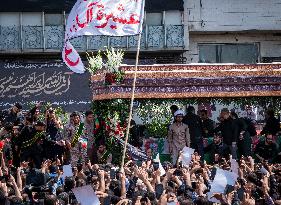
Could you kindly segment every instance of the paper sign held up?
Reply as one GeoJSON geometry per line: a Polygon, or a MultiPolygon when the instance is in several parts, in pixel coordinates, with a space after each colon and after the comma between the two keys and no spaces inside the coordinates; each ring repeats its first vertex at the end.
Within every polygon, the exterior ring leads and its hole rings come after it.
{"type": "Polygon", "coordinates": [[[72,189],[73,192],[78,202],[82,205],[100,205],[100,202],[93,189],[90,185],[87,186],[79,187],[72,189]]]}
{"type": "Polygon", "coordinates": [[[234,186],[236,181],[237,181],[238,176],[236,173],[232,172],[217,168],[215,177],[211,185],[211,189],[209,193],[208,194],[208,199],[213,202],[217,203],[219,201],[214,198],[210,198],[212,197],[214,193],[224,193],[224,191],[227,185],[231,185],[234,186]]]}
{"type": "Polygon", "coordinates": [[[66,177],[72,177],[73,175],[72,169],[71,165],[64,165],[63,168],[63,175],[64,179],[66,177]]]}
{"type": "Polygon", "coordinates": [[[193,154],[195,150],[191,148],[187,147],[184,147],[182,151],[181,157],[180,161],[182,161],[183,165],[188,166],[190,163],[192,159],[192,154],[193,154]]]}

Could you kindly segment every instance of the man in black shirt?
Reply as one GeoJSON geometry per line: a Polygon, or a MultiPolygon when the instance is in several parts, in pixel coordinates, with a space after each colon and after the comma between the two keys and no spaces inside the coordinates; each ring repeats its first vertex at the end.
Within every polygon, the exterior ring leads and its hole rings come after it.
{"type": "Polygon", "coordinates": [[[220,119],[222,120],[220,124],[216,129],[216,131],[220,131],[222,134],[223,142],[227,145],[228,145],[231,150],[232,155],[235,160],[237,157],[237,144],[238,138],[240,135],[239,131],[239,127],[238,123],[231,118],[229,110],[227,108],[223,108],[225,109],[222,109],[220,115],[220,119]]]}
{"type": "Polygon", "coordinates": [[[278,154],[278,148],[277,144],[273,142],[273,135],[271,134],[267,134],[265,140],[266,141],[260,141],[256,147],[255,152],[256,157],[261,161],[263,161],[265,160],[271,163],[275,160],[278,154]]]}
{"type": "Polygon", "coordinates": [[[22,142],[21,145],[21,161],[32,161],[34,164],[36,168],[40,168],[43,160],[44,154],[44,147],[43,143],[46,138],[44,131],[45,131],[45,124],[42,122],[38,121],[33,127],[31,126],[24,127],[20,135],[20,138],[22,142]]]}
{"type": "Polygon", "coordinates": [[[207,110],[201,110],[200,112],[200,116],[202,121],[203,133],[203,137],[206,138],[210,138],[214,137],[214,124],[216,124],[212,120],[208,118],[208,115],[207,110]]]}
{"type": "Polygon", "coordinates": [[[202,122],[199,116],[195,114],[195,109],[193,106],[189,106],[187,109],[187,113],[184,118],[182,122],[187,125],[188,125],[190,136],[191,144],[191,148],[195,149],[195,151],[199,153],[199,155],[203,157],[204,153],[203,146],[203,135],[202,122]]]}
{"type": "Polygon", "coordinates": [[[247,157],[251,155],[251,148],[252,140],[248,131],[246,122],[243,118],[239,118],[237,114],[235,112],[231,112],[231,118],[232,118],[234,123],[238,125],[238,130],[239,136],[237,141],[238,153],[240,157],[239,158],[242,156],[247,157]]]}
{"type": "Polygon", "coordinates": [[[280,131],[280,124],[279,120],[274,117],[274,110],[270,110],[272,109],[268,110],[267,111],[265,115],[265,118],[266,122],[264,127],[260,134],[261,135],[267,134],[269,133],[273,135],[276,135],[277,132],[280,131]]]}
{"type": "Polygon", "coordinates": [[[212,143],[205,148],[204,147],[204,152],[209,152],[211,156],[211,162],[217,163],[223,158],[228,159],[231,152],[229,148],[230,147],[223,143],[221,133],[219,132],[214,134],[213,143],[212,143]]]}
{"type": "Polygon", "coordinates": [[[16,123],[18,124],[20,120],[19,119],[18,114],[21,110],[22,109],[22,105],[19,103],[15,103],[17,104],[13,105],[10,109],[1,111],[0,114],[0,120],[2,124],[11,123],[15,124],[16,123]]]}
{"type": "Polygon", "coordinates": [[[15,167],[19,167],[20,165],[20,142],[19,138],[20,128],[19,126],[13,126],[13,131],[11,140],[11,144],[13,160],[13,164],[15,167]]]}

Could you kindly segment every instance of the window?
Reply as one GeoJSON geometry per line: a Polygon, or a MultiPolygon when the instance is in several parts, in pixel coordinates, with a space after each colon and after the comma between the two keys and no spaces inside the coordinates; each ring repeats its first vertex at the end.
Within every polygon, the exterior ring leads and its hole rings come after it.
{"type": "Polygon", "coordinates": [[[237,63],[244,64],[257,63],[259,59],[259,48],[258,44],[200,44],[199,47],[199,63],[237,63]]]}
{"type": "Polygon", "coordinates": [[[149,25],[162,25],[162,13],[147,13],[146,16],[146,24],[149,25]]]}
{"type": "Polygon", "coordinates": [[[45,14],[45,25],[48,26],[56,26],[63,25],[63,18],[62,14],[45,14]]]}
{"type": "Polygon", "coordinates": [[[165,14],[165,24],[168,25],[182,25],[182,15],[180,11],[166,11],[165,14]]]}
{"type": "Polygon", "coordinates": [[[19,26],[20,24],[20,14],[15,12],[1,12],[0,15],[0,26],[19,26]]]}
{"type": "Polygon", "coordinates": [[[42,13],[36,12],[25,12],[23,13],[22,14],[22,25],[25,26],[42,26],[42,13]]]}

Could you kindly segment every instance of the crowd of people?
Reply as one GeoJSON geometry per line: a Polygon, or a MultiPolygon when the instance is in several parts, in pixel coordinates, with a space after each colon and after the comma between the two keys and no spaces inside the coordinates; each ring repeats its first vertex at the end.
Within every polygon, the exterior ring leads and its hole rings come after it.
{"type": "Polygon", "coordinates": [[[44,119],[40,118],[41,114],[40,103],[22,116],[21,114],[22,105],[17,103],[9,109],[1,111],[0,116],[1,127],[0,134],[0,159],[1,163],[0,174],[0,204],[44,204],[48,205],[69,204],[76,205],[80,203],[73,192],[74,188],[90,185],[95,192],[101,204],[148,204],[170,205],[201,204],[212,204],[211,199],[215,199],[220,203],[226,205],[281,204],[281,177],[280,150],[277,141],[280,130],[279,122],[274,116],[274,111],[269,109],[266,113],[266,122],[261,134],[260,140],[255,144],[252,138],[257,136],[253,120],[247,117],[239,118],[236,113],[223,109],[220,115],[220,121],[218,125],[208,118],[207,110],[201,110],[197,116],[193,107],[188,107],[186,116],[176,105],[171,106],[173,117],[168,133],[169,150],[173,158],[171,162],[160,162],[154,159],[151,149],[145,150],[147,154],[147,160],[128,160],[122,169],[116,164],[112,164],[113,156],[107,148],[104,139],[95,140],[95,114],[91,111],[85,111],[83,120],[78,112],[71,113],[69,123],[65,125],[61,123],[54,109],[50,107],[44,111],[44,119]],[[236,159],[238,163],[238,178],[234,186],[226,186],[224,192],[209,194],[217,169],[231,170],[231,159],[236,159]],[[188,165],[181,162],[182,149],[187,146],[195,150],[188,165]],[[64,177],[64,165],[72,165],[72,176],[64,177]]]}
{"type": "Polygon", "coordinates": [[[208,118],[207,110],[200,110],[198,115],[195,114],[195,110],[193,106],[188,106],[186,116],[183,111],[179,110],[177,106],[173,105],[170,108],[174,118],[172,124],[169,128],[169,132],[168,136],[170,148],[173,158],[173,163],[175,164],[178,157],[178,153],[186,146],[193,148],[201,156],[212,153],[211,156],[211,161],[215,161],[215,154],[219,154],[219,156],[226,156],[231,154],[234,159],[240,159],[242,156],[247,157],[251,156],[260,162],[264,161],[268,161],[271,163],[281,163],[281,152],[279,136],[281,132],[279,120],[274,116],[274,112],[272,109],[268,109],[265,114],[265,125],[259,135],[259,139],[256,143],[253,139],[257,138],[256,124],[254,119],[246,116],[240,117],[234,112],[229,111],[226,107],[222,109],[219,118],[219,123],[216,124],[215,122],[208,118]]]}

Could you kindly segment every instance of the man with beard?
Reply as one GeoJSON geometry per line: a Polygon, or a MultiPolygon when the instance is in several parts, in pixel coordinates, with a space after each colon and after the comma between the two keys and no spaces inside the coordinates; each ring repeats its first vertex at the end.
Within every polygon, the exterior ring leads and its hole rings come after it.
{"type": "Polygon", "coordinates": [[[76,166],[78,162],[79,163],[83,163],[86,159],[87,161],[87,148],[83,148],[81,141],[83,137],[82,134],[84,127],[84,123],[81,123],[80,115],[76,112],[73,112],[71,115],[72,120],[66,127],[65,125],[64,133],[63,135],[66,142],[65,157],[67,165],[70,162],[72,166],[76,166]]]}
{"type": "Polygon", "coordinates": [[[46,131],[49,135],[51,140],[57,140],[57,136],[59,132],[60,129],[62,129],[62,125],[60,121],[57,117],[54,110],[51,108],[46,111],[46,118],[47,124],[46,131]]]}
{"type": "MultiPolygon", "coordinates": [[[[22,147],[22,143],[25,141],[29,140],[34,128],[33,127],[33,118],[30,116],[25,116],[23,123],[19,127],[20,133],[18,135],[16,143],[18,146],[19,151],[22,155],[23,152],[24,154],[25,148],[22,147]]],[[[21,160],[23,160],[23,156],[21,156],[21,160]]]]}
{"type": "Polygon", "coordinates": [[[94,134],[94,130],[95,126],[94,119],[94,115],[93,111],[90,110],[85,112],[84,129],[84,136],[87,141],[87,151],[88,157],[91,162],[93,162],[94,148],[94,141],[95,143],[94,134]]]}
{"type": "Polygon", "coordinates": [[[203,137],[206,138],[212,138],[214,135],[214,126],[215,124],[213,120],[212,122],[212,120],[208,118],[208,114],[207,110],[201,110],[200,113],[200,117],[202,121],[203,133],[203,137]]]}
{"type": "Polygon", "coordinates": [[[238,138],[240,134],[239,131],[239,127],[237,123],[231,118],[229,110],[227,108],[223,108],[221,111],[220,116],[221,121],[220,125],[216,128],[216,131],[220,131],[222,134],[223,142],[230,148],[231,152],[232,155],[234,159],[237,159],[237,144],[238,138]]]}
{"type": "Polygon", "coordinates": [[[237,114],[235,112],[231,112],[231,117],[233,120],[233,122],[237,124],[239,136],[237,140],[237,146],[239,155],[239,159],[242,156],[246,157],[251,156],[251,150],[252,140],[248,131],[246,122],[243,118],[239,118],[237,114]]]}
{"type": "Polygon", "coordinates": [[[264,127],[260,134],[261,135],[268,134],[266,133],[271,133],[272,135],[276,135],[277,132],[280,131],[280,124],[279,120],[275,118],[274,114],[274,110],[270,109],[268,110],[267,110],[265,114],[265,118],[266,122],[264,127]]]}
{"type": "Polygon", "coordinates": [[[46,133],[48,137],[48,140],[45,141],[45,152],[46,156],[48,159],[52,159],[54,160],[57,156],[60,158],[62,157],[63,153],[63,146],[60,146],[58,141],[63,139],[62,138],[61,134],[62,135],[60,131],[62,129],[62,125],[60,121],[57,117],[54,110],[51,108],[49,108],[46,112],[46,120],[47,124],[46,129],[46,133]]]}
{"type": "Polygon", "coordinates": [[[12,154],[13,164],[16,167],[20,167],[20,141],[19,137],[20,131],[20,127],[18,126],[13,126],[13,129],[11,141],[12,154]]]}
{"type": "Polygon", "coordinates": [[[230,151],[229,147],[225,144],[223,143],[221,133],[219,132],[214,134],[213,143],[209,145],[205,148],[204,147],[204,152],[209,152],[211,157],[210,161],[215,163],[219,162],[222,158],[228,159],[231,152],[230,151]]]}
{"type": "Polygon", "coordinates": [[[277,144],[273,142],[273,135],[271,134],[267,134],[265,140],[266,141],[260,141],[256,147],[255,152],[256,156],[260,161],[264,161],[265,160],[271,163],[275,160],[278,154],[278,148],[277,144]]]}
{"type": "Polygon", "coordinates": [[[112,161],[112,155],[106,148],[105,142],[101,141],[100,143],[99,141],[98,149],[96,155],[96,159],[94,160],[96,164],[110,164],[112,161]]]}
{"type": "Polygon", "coordinates": [[[43,144],[44,140],[46,137],[44,132],[45,130],[45,125],[43,122],[39,121],[31,128],[29,126],[25,131],[24,133],[21,133],[22,142],[21,147],[21,157],[22,157],[21,161],[32,161],[34,164],[36,168],[40,168],[43,160],[44,155],[43,154],[44,148],[43,144]]]}
{"type": "Polygon", "coordinates": [[[187,113],[183,119],[183,121],[181,121],[187,125],[188,125],[190,136],[191,144],[191,148],[195,149],[196,153],[197,152],[202,158],[204,154],[203,147],[203,131],[202,124],[201,120],[199,116],[195,114],[195,109],[193,106],[189,106],[187,109],[187,113]]]}
{"type": "Polygon", "coordinates": [[[33,118],[33,121],[36,122],[39,120],[40,112],[40,107],[41,107],[43,103],[41,102],[39,102],[39,103],[35,105],[32,109],[28,111],[27,115],[28,115],[33,118]]]}
{"type": "Polygon", "coordinates": [[[169,128],[168,137],[169,147],[169,151],[172,155],[173,159],[173,164],[176,164],[176,162],[178,158],[179,152],[186,146],[190,147],[190,135],[188,126],[186,125],[182,122],[184,113],[180,110],[179,110],[174,113],[175,121],[169,128]]]}
{"type": "Polygon", "coordinates": [[[3,124],[10,123],[8,122],[15,124],[15,123],[19,123],[20,120],[18,114],[21,112],[22,106],[20,103],[17,103],[13,105],[10,109],[1,111],[0,114],[0,120],[2,123],[3,124]]]}

